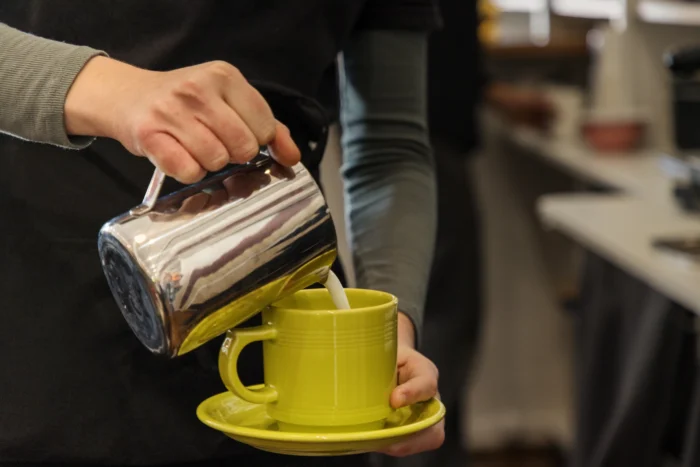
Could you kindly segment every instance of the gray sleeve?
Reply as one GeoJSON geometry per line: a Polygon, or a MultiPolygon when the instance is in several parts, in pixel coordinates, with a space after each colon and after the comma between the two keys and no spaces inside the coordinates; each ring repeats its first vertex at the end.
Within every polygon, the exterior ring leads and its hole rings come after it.
{"type": "Polygon", "coordinates": [[[426,95],[427,37],[425,33],[394,31],[365,31],[355,35],[343,53],[340,69],[340,81],[343,164],[348,232],[359,287],[386,291],[398,297],[400,310],[412,318],[418,335],[421,329],[424,304],[433,256],[436,227],[436,186],[426,113],[426,95]]]}
{"type": "Polygon", "coordinates": [[[0,23],[0,132],[31,141],[51,144],[67,148],[80,148],[89,144],[93,138],[81,137],[69,137],[66,132],[64,121],[64,105],[66,96],[75,78],[87,62],[93,57],[105,53],[86,47],[71,45],[38,37],[12,28],[0,23]]]}

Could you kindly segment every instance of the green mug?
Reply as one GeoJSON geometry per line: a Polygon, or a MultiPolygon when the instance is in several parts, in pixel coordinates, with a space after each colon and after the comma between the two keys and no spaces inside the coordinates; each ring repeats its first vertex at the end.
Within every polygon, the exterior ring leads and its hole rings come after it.
{"type": "Polygon", "coordinates": [[[230,330],[222,345],[219,358],[220,375],[227,389],[242,399],[255,404],[265,404],[269,415],[278,422],[280,429],[292,431],[344,431],[380,428],[391,411],[390,396],[396,384],[397,336],[397,299],[392,295],[374,290],[346,289],[351,310],[336,310],[328,291],[324,289],[306,289],[263,309],[263,326],[230,330]],[[245,346],[256,341],[263,341],[263,353],[265,384],[260,390],[248,389],[241,381],[237,371],[238,357],[245,346]]]}

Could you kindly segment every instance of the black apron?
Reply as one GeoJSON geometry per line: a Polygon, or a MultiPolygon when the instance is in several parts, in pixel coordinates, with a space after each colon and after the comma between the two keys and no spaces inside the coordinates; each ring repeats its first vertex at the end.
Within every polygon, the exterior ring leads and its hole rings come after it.
{"type": "MultiPolygon", "coordinates": [[[[97,232],[104,222],[140,203],[154,169],[146,159],[132,156],[116,141],[99,139],[82,152],[25,142],[0,133],[0,295],[3,299],[0,337],[0,464],[30,463],[153,465],[233,459],[257,466],[271,461],[277,465],[313,465],[309,459],[273,459],[227,438],[200,423],[194,412],[200,401],[225,390],[216,370],[218,340],[172,361],[153,356],[138,341],[122,317],[104,279],[96,249],[97,232]]],[[[278,119],[285,123],[302,151],[304,164],[318,178],[318,166],[325,143],[328,123],[318,105],[300,95],[317,97],[320,85],[351,33],[359,26],[368,0],[307,0],[298,3],[285,0],[119,0],[1,0],[0,21],[36,35],[105,50],[111,57],[151,70],[168,70],[213,60],[224,60],[236,65],[249,80],[259,86],[278,119]]],[[[263,381],[260,346],[250,346],[242,353],[240,373],[245,384],[263,381]]],[[[419,15],[420,24],[428,21],[422,10],[412,7],[407,9],[419,15]]],[[[384,22],[394,19],[393,8],[386,8],[384,22]]],[[[170,180],[163,193],[179,187],[170,180]]],[[[320,465],[342,462],[328,459],[320,465]]]]}
{"type": "MultiPolygon", "coordinates": [[[[230,440],[200,423],[194,413],[199,402],[225,389],[218,375],[217,360],[221,337],[184,356],[169,360],[149,354],[130,331],[111,295],[103,275],[96,250],[96,234],[101,224],[118,213],[138,204],[154,167],[145,159],[127,155],[117,142],[98,139],[90,148],[77,153],[15,140],[2,141],[4,177],[13,177],[12,183],[34,187],[23,200],[7,189],[8,183],[0,184],[3,259],[0,263],[0,294],[5,297],[3,325],[0,329],[0,382],[0,465],[13,465],[14,461],[97,463],[114,465],[192,461],[216,458],[243,459],[250,465],[314,465],[310,459],[270,456],[230,440]],[[72,190],[91,194],[64,209],[41,209],[42,201],[54,196],[59,207],[72,190]],[[131,158],[133,177],[126,177],[118,165],[120,158],[131,158]],[[22,158],[30,157],[39,165],[33,170],[22,158]]],[[[302,162],[318,180],[319,166],[326,142],[328,120],[320,105],[296,92],[274,84],[255,83],[273,108],[278,119],[287,125],[302,153],[302,162]]],[[[249,384],[263,381],[261,346],[249,345],[240,360],[239,370],[243,381],[249,384]]],[[[328,459],[320,465],[361,465],[362,459],[328,459]]],[[[163,193],[180,188],[178,183],[170,181],[163,193]]],[[[258,315],[243,326],[260,324],[258,315]]]]}

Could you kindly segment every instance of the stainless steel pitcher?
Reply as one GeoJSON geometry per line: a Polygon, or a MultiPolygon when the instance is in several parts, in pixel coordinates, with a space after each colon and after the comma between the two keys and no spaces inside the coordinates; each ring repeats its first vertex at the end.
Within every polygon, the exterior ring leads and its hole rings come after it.
{"type": "Polygon", "coordinates": [[[280,298],[317,282],[324,282],[336,255],[336,235],[327,204],[313,177],[300,163],[289,169],[276,163],[263,150],[257,159],[158,199],[165,175],[156,169],[142,205],[106,223],[99,233],[98,248],[102,266],[113,295],[129,325],[141,342],[153,353],[174,357],[187,353],[241,323],[280,298]]]}

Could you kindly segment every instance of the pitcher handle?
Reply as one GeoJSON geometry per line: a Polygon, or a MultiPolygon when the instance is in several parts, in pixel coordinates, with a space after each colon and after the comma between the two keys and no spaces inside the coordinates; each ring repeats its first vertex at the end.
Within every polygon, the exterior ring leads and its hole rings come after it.
{"type": "MultiPolygon", "coordinates": [[[[156,167],[152,176],[141,205],[131,209],[130,213],[133,215],[140,215],[151,211],[155,205],[158,199],[166,177],[166,174],[156,167]]],[[[249,162],[242,165],[253,165],[271,157],[269,151],[266,147],[262,147],[256,157],[249,162]]]]}

